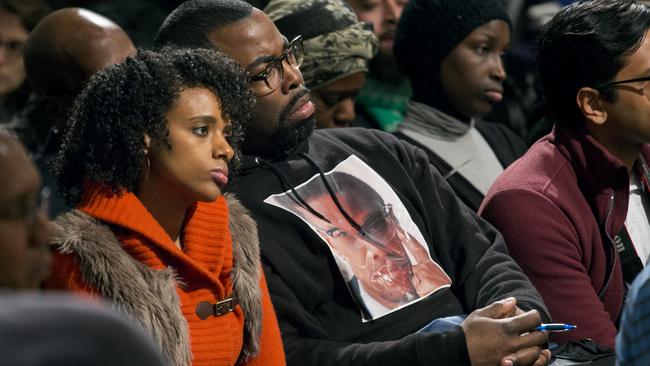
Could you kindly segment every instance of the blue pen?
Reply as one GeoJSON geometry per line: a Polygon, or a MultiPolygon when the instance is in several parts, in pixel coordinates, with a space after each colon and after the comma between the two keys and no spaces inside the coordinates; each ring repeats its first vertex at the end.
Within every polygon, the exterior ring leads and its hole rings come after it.
{"type": "Polygon", "coordinates": [[[561,323],[544,323],[534,329],[540,331],[557,332],[561,332],[570,330],[578,328],[577,327],[577,326],[569,324],[561,323]]]}

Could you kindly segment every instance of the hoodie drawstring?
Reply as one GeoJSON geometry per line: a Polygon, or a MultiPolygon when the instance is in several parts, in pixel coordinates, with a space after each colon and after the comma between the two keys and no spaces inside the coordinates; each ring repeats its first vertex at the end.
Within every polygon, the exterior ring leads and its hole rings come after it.
{"type": "Polygon", "coordinates": [[[304,159],[311,165],[313,169],[317,171],[325,186],[338,209],[351,226],[364,236],[366,236],[366,234],[362,227],[352,218],[342,206],[335,193],[333,189],[323,171],[313,159],[303,152],[297,154],[304,159]]]}
{"type": "MultiPolygon", "coordinates": [[[[256,157],[255,162],[261,166],[267,168],[277,176],[280,181],[283,191],[290,190],[293,196],[302,206],[315,216],[328,223],[331,224],[331,221],[308,204],[300,195],[296,190],[294,186],[286,175],[279,169],[266,160],[256,157]]],[[[297,155],[301,157],[318,173],[335,205],[349,224],[362,235],[366,237],[367,235],[363,228],[354,220],[341,204],[324,172],[316,162],[304,152],[301,152],[297,155]]]]}
{"type": "Polygon", "coordinates": [[[329,220],[313,208],[299,195],[294,186],[285,174],[280,170],[274,166],[270,163],[260,158],[255,158],[256,162],[260,164],[260,165],[269,169],[278,177],[282,186],[283,191],[286,191],[288,187],[293,194],[295,198],[299,201],[302,206],[314,215],[330,224],[332,223],[329,220]]]}

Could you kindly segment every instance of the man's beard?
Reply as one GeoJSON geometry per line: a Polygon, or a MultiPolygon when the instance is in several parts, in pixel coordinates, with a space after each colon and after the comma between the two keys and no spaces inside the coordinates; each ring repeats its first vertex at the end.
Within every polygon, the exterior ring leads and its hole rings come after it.
{"type": "Polygon", "coordinates": [[[316,124],[315,118],[312,116],[308,118],[290,126],[285,121],[281,121],[278,128],[271,137],[271,141],[273,148],[273,152],[274,158],[283,158],[287,156],[289,151],[308,139],[313,132],[316,124]]]}
{"type": "Polygon", "coordinates": [[[278,128],[274,132],[270,138],[270,142],[273,150],[273,159],[282,159],[286,157],[289,151],[309,138],[313,132],[316,124],[315,118],[313,115],[292,125],[288,123],[287,119],[290,113],[300,99],[310,91],[306,89],[297,94],[291,101],[283,111],[279,117],[278,128]]]}

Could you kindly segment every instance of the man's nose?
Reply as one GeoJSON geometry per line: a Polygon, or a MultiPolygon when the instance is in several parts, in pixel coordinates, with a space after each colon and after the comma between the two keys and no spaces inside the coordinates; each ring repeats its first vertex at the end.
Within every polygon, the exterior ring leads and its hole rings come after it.
{"type": "Polygon", "coordinates": [[[349,97],[345,99],[338,103],[334,114],[335,124],[339,127],[346,127],[350,125],[354,121],[356,117],[355,108],[354,98],[349,97]]]}
{"type": "Polygon", "coordinates": [[[383,0],[384,10],[384,21],[397,22],[401,16],[401,12],[403,8],[396,0],[383,0]]]}
{"type": "Polygon", "coordinates": [[[0,66],[2,66],[7,63],[8,55],[7,57],[8,51],[6,48],[6,47],[0,45],[0,66]]]}
{"type": "Polygon", "coordinates": [[[284,94],[288,94],[291,90],[304,84],[304,81],[301,73],[299,67],[291,65],[288,61],[284,60],[283,65],[284,76],[281,87],[284,94]]]}

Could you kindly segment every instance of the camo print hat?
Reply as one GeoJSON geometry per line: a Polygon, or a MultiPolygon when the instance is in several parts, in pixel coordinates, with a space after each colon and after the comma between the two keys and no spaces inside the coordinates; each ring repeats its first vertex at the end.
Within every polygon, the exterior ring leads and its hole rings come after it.
{"type": "Polygon", "coordinates": [[[264,10],[275,23],[280,32],[290,41],[300,34],[303,38],[304,51],[305,55],[301,70],[306,86],[312,89],[316,89],[354,73],[368,71],[368,62],[376,53],[378,49],[378,40],[374,35],[370,25],[359,21],[349,5],[343,0],[271,0],[264,10]]]}

